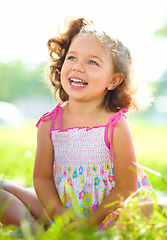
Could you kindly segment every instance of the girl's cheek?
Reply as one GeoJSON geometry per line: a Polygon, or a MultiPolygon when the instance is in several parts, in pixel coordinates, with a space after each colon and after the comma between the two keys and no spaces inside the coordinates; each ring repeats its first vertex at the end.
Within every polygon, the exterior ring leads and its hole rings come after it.
{"type": "Polygon", "coordinates": [[[68,70],[67,64],[65,62],[62,66],[61,73],[61,78],[65,76],[67,74],[68,70]]]}
{"type": "Polygon", "coordinates": [[[64,71],[65,73],[64,68],[62,65],[61,74],[60,72],[60,76],[61,82],[64,77],[64,71]]]}

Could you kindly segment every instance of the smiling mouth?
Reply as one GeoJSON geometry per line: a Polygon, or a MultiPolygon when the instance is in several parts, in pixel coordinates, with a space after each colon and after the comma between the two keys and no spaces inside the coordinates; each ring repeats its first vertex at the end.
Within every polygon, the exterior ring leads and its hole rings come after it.
{"type": "Polygon", "coordinates": [[[68,79],[70,80],[70,84],[77,87],[84,87],[88,85],[88,83],[80,79],[72,78],[68,79]]]}

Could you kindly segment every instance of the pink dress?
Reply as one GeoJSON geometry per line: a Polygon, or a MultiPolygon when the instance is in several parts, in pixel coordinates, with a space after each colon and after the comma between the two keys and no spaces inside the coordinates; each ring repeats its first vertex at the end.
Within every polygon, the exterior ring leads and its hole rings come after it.
{"type": "MultiPolygon", "coordinates": [[[[115,187],[113,160],[112,144],[109,145],[107,139],[107,134],[109,126],[111,126],[110,141],[112,143],[112,134],[115,125],[119,124],[122,117],[125,117],[124,113],[128,111],[127,109],[123,109],[113,115],[105,126],[100,126],[91,128],[85,127],[81,127],[70,128],[62,131],[61,126],[61,117],[62,109],[61,104],[58,104],[55,109],[43,115],[39,120],[37,124],[37,128],[41,120],[42,121],[46,121],[52,117],[50,136],[53,142],[54,150],[54,179],[56,188],[60,199],[63,205],[67,208],[71,208],[75,211],[74,197],[77,203],[77,208],[81,214],[81,215],[86,216],[95,210],[104,199],[115,187]],[[54,129],[54,123],[57,115],[58,115],[59,125],[59,129],[54,129]],[[73,197],[71,197],[66,186],[70,187],[73,193],[73,197]]],[[[138,166],[138,189],[143,186],[152,191],[152,197],[147,197],[143,200],[150,201],[153,196],[154,198],[154,191],[146,175],[140,166],[138,166]]],[[[103,229],[116,218],[120,211],[121,210],[117,210],[107,216],[98,228],[103,229]]]]}

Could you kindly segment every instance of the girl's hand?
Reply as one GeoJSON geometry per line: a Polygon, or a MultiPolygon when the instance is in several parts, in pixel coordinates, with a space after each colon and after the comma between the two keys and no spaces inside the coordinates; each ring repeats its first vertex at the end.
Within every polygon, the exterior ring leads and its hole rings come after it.
{"type": "Polygon", "coordinates": [[[61,216],[68,210],[62,205],[60,205],[59,208],[58,212],[56,207],[55,209],[53,208],[52,212],[52,216],[55,216],[52,218],[55,218],[57,216],[61,216]]]}
{"type": "MultiPolygon", "coordinates": [[[[66,210],[59,216],[62,220],[64,228],[65,227],[71,224],[72,222],[77,220],[78,219],[75,213],[70,209],[63,208],[66,210]]],[[[55,220],[55,225],[56,223],[56,218],[55,220]]]]}
{"type": "Polygon", "coordinates": [[[66,224],[66,229],[72,230],[79,231],[85,226],[88,227],[89,226],[90,227],[89,223],[87,222],[86,218],[82,218],[84,219],[78,219],[67,225],[66,224]]]}

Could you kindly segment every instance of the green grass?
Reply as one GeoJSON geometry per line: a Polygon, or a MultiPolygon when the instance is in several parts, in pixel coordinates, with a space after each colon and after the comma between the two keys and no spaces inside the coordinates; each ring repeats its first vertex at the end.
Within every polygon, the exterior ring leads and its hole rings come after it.
{"type": "MultiPolygon", "coordinates": [[[[167,182],[166,174],[167,172],[167,139],[167,125],[154,125],[146,122],[140,121],[136,121],[134,122],[130,122],[131,129],[134,141],[135,151],[136,151],[137,161],[142,165],[146,167],[148,167],[156,171],[160,172],[167,182]]],[[[162,190],[164,186],[162,180],[156,176],[153,175],[148,172],[146,172],[152,184],[155,189],[162,190]]]]}
{"type": "MultiPolygon", "coordinates": [[[[144,218],[141,214],[140,209],[137,208],[136,202],[135,200],[130,203],[122,211],[119,217],[113,226],[107,229],[100,232],[96,231],[92,229],[85,223],[83,223],[82,228],[78,231],[62,228],[63,224],[63,221],[60,217],[56,222],[57,228],[53,227],[50,227],[47,232],[43,233],[33,233],[25,221],[23,226],[21,232],[23,236],[22,238],[17,238],[15,239],[36,240],[60,240],[64,239],[73,240],[163,240],[167,239],[167,219],[162,213],[160,214],[156,209],[156,203],[154,213],[149,219],[144,218]]],[[[0,239],[9,240],[14,239],[9,236],[10,231],[17,230],[17,228],[13,226],[7,227],[0,227],[0,239]]],[[[162,211],[167,215],[167,208],[162,211]]]]}
{"type": "Polygon", "coordinates": [[[0,126],[0,164],[1,168],[0,173],[1,174],[6,176],[7,180],[12,181],[14,181],[21,184],[25,186],[31,186],[32,184],[32,175],[34,163],[36,144],[36,137],[37,131],[35,126],[35,122],[33,122],[16,128],[12,127],[0,126]]]}
{"type": "MultiPolygon", "coordinates": [[[[138,211],[134,203],[133,206],[124,210],[116,225],[108,230],[101,232],[95,232],[87,226],[83,226],[83,229],[79,232],[63,230],[64,231],[51,227],[45,234],[39,235],[30,234],[29,229],[23,229],[24,240],[33,240],[37,239],[44,240],[56,240],[60,239],[77,240],[87,239],[105,240],[109,239],[114,240],[125,239],[127,240],[132,239],[136,240],[153,239],[159,240],[163,239],[167,239],[167,219],[156,210],[155,213],[150,220],[143,219],[138,211]]],[[[8,181],[13,181],[24,186],[32,186],[32,176],[34,163],[36,144],[36,135],[37,131],[35,126],[35,122],[31,122],[17,128],[0,126],[0,171],[1,177],[5,177],[8,181]]],[[[139,120],[137,121],[130,121],[130,124],[133,136],[137,159],[140,164],[150,168],[159,172],[166,178],[167,168],[167,150],[166,146],[167,140],[167,125],[165,126],[152,125],[139,120]]],[[[154,188],[158,190],[163,190],[167,188],[162,179],[148,172],[146,172],[154,188]]],[[[0,239],[10,240],[12,239],[8,234],[11,229],[16,229],[13,227],[0,227],[0,239]]]]}

